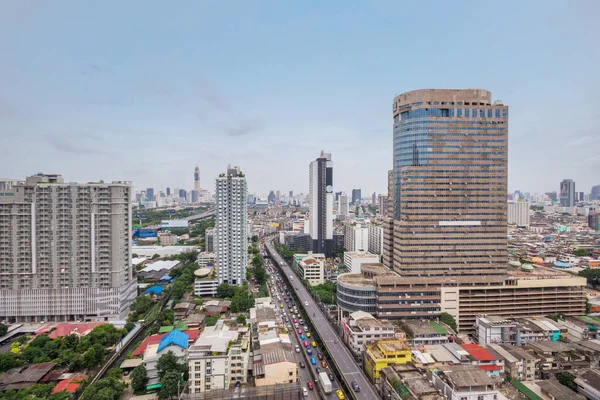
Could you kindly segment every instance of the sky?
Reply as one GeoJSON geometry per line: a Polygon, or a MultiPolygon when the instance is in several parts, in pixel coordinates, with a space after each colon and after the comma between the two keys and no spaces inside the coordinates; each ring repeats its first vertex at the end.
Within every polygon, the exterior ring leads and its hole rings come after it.
{"type": "Polygon", "coordinates": [[[593,0],[565,1],[361,1],[111,1],[52,1],[3,1],[0,8],[0,178],[21,179],[36,172],[62,173],[67,181],[130,180],[137,189],[192,188],[194,166],[200,166],[202,187],[214,191],[214,178],[230,164],[239,165],[247,176],[249,191],[265,195],[271,190],[308,192],[308,166],[322,151],[333,153],[335,191],[348,191],[361,187],[363,195],[387,192],[387,171],[392,165],[392,102],[395,95],[422,88],[483,88],[510,106],[509,135],[509,189],[536,192],[557,190],[561,179],[574,178],[577,190],[589,193],[591,186],[600,183],[600,2],[593,0]]]}

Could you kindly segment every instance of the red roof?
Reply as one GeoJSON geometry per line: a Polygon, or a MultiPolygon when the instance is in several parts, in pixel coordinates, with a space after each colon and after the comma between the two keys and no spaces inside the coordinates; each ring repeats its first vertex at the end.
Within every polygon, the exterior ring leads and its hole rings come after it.
{"type": "Polygon", "coordinates": [[[65,336],[72,334],[76,334],[81,336],[85,335],[98,326],[106,324],[105,322],[95,322],[93,323],[66,323],[58,324],[55,329],[49,334],[49,338],[52,339],[65,336]]]}
{"type": "Polygon", "coordinates": [[[481,365],[478,365],[479,368],[485,371],[497,371],[501,369],[498,365],[492,364],[485,364],[481,365]]]}
{"type": "MultiPolygon", "coordinates": [[[[161,339],[169,333],[165,333],[159,335],[157,334],[146,337],[140,345],[132,352],[131,356],[142,356],[149,345],[155,344],[159,344],[161,339]]],[[[188,336],[188,342],[191,343],[195,342],[198,338],[201,332],[200,330],[188,330],[184,331],[188,336]]]]}
{"type": "Polygon", "coordinates": [[[77,389],[80,385],[83,378],[72,378],[70,379],[66,379],[59,382],[54,388],[52,392],[52,394],[54,394],[64,390],[72,394],[74,394],[77,389]]]}
{"type": "Polygon", "coordinates": [[[481,346],[477,344],[464,344],[460,346],[467,351],[475,360],[480,361],[494,361],[496,360],[494,356],[481,346]]]}

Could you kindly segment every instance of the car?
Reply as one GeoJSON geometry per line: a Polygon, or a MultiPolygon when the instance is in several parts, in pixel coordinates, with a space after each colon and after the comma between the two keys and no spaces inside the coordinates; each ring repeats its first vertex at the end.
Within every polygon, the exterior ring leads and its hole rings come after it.
{"type": "Polygon", "coordinates": [[[309,331],[308,327],[305,325],[303,328],[304,331],[307,332],[309,331]]]}
{"type": "Polygon", "coordinates": [[[313,385],[312,381],[307,381],[307,386],[309,390],[313,390],[314,389],[314,385],[313,385]]]}
{"type": "Polygon", "coordinates": [[[311,333],[310,332],[306,332],[306,337],[311,337],[311,333]]]}
{"type": "Polygon", "coordinates": [[[301,317],[301,313],[298,312],[297,315],[298,319],[299,318],[301,317]]]}
{"type": "Polygon", "coordinates": [[[296,345],[295,348],[295,350],[298,354],[300,351],[300,346],[296,345]]]}
{"type": "Polygon", "coordinates": [[[327,363],[323,360],[322,362],[321,360],[321,365],[323,368],[327,368],[327,363]]]}
{"type": "Polygon", "coordinates": [[[331,373],[329,373],[328,376],[331,382],[332,381],[333,383],[334,379],[334,375],[331,373]]]}
{"type": "Polygon", "coordinates": [[[298,328],[297,331],[297,332],[299,335],[302,334],[302,329],[298,328]]]}
{"type": "Polygon", "coordinates": [[[312,365],[316,365],[316,359],[313,357],[311,357],[310,360],[310,362],[312,365]]]}
{"type": "Polygon", "coordinates": [[[318,375],[321,371],[321,368],[317,367],[316,368],[316,372],[318,375]]]}
{"type": "Polygon", "coordinates": [[[300,368],[305,368],[306,366],[304,362],[302,361],[300,361],[299,364],[300,368]]]}
{"type": "Polygon", "coordinates": [[[299,290],[299,287],[297,286],[294,287],[296,288],[294,289],[299,290]]]}
{"type": "Polygon", "coordinates": [[[280,308],[284,308],[284,307],[283,303],[280,303],[280,308]]]}
{"type": "Polygon", "coordinates": [[[317,353],[319,354],[317,355],[319,360],[323,360],[323,355],[321,353],[317,353]]]}
{"type": "Polygon", "coordinates": [[[312,355],[312,349],[309,347],[307,347],[307,353],[308,355],[312,355]]]}
{"type": "Polygon", "coordinates": [[[301,318],[300,317],[299,323],[303,325],[304,324],[304,320],[301,318]]]}
{"type": "Polygon", "coordinates": [[[293,322],[296,323],[298,323],[298,320],[295,318],[293,318],[293,322]]]}
{"type": "Polygon", "coordinates": [[[300,334],[299,337],[301,340],[305,340],[305,335],[304,334],[300,334]]]}
{"type": "Polygon", "coordinates": [[[360,387],[356,381],[354,379],[351,383],[351,385],[354,391],[356,392],[360,392],[360,387]]]}
{"type": "Polygon", "coordinates": [[[303,392],[303,397],[308,397],[308,392],[307,388],[304,387],[302,388],[303,392]]]}
{"type": "Polygon", "coordinates": [[[339,400],[345,400],[345,398],[344,394],[342,390],[338,389],[337,391],[336,389],[336,394],[339,400]]]}
{"type": "Polygon", "coordinates": [[[309,302],[307,301],[306,300],[304,304],[306,305],[304,306],[309,306],[309,302]]]}
{"type": "Polygon", "coordinates": [[[317,345],[316,342],[313,340],[311,343],[312,347],[315,347],[316,349],[317,345]]]}
{"type": "Polygon", "coordinates": [[[306,341],[304,341],[303,344],[305,348],[309,346],[309,343],[306,341]]]}

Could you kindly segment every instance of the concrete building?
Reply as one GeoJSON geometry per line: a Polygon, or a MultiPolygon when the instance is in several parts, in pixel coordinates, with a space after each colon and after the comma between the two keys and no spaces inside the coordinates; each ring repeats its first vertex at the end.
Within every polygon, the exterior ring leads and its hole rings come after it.
{"type": "Polygon", "coordinates": [[[216,230],[213,226],[212,228],[207,228],[205,231],[205,251],[210,252],[214,252],[215,250],[215,240],[216,230]]]}
{"type": "Polygon", "coordinates": [[[382,225],[379,225],[372,223],[368,227],[369,230],[368,235],[368,251],[373,254],[382,255],[384,247],[384,229],[382,225]]]}
{"type": "Polygon", "coordinates": [[[357,222],[349,222],[345,224],[345,249],[351,252],[360,251],[364,251],[368,250],[369,238],[369,230],[368,225],[363,223],[357,222]]]}
{"type": "Polygon", "coordinates": [[[196,166],[194,170],[194,183],[193,190],[197,192],[197,193],[200,192],[201,188],[200,183],[200,171],[199,166],[196,166]]]}
{"type": "Polygon", "coordinates": [[[212,297],[216,296],[216,290],[219,283],[218,279],[215,279],[215,273],[217,269],[217,258],[216,253],[204,252],[197,255],[197,259],[198,269],[194,272],[195,276],[194,289],[194,295],[199,296],[208,296],[212,297]]]}
{"type": "Polygon", "coordinates": [[[355,205],[361,200],[361,189],[353,189],[352,192],[352,204],[355,205]]]}
{"type": "Polygon", "coordinates": [[[492,102],[492,92],[478,89],[453,90],[447,89],[429,89],[408,92],[395,97],[393,105],[394,139],[393,172],[392,176],[394,229],[393,266],[403,277],[431,277],[432,281],[453,276],[476,280],[484,277],[491,284],[501,284],[506,277],[507,251],[507,220],[506,215],[508,128],[508,107],[498,101],[492,102]]]}
{"type": "Polygon", "coordinates": [[[476,320],[476,324],[475,328],[479,345],[497,344],[509,344],[514,345],[516,338],[516,323],[512,320],[497,316],[478,316],[476,320]]]}
{"type": "Polygon", "coordinates": [[[231,329],[220,320],[215,326],[206,327],[194,344],[189,347],[188,354],[189,377],[188,384],[190,394],[201,393],[216,389],[227,389],[231,386],[235,386],[238,381],[242,384],[247,383],[250,339],[247,326],[235,331],[231,329]]]}
{"type": "Polygon", "coordinates": [[[564,179],[560,184],[560,188],[559,197],[561,206],[566,207],[573,207],[578,200],[576,197],[575,182],[571,179],[564,179]]]}
{"type": "Polygon", "coordinates": [[[402,320],[402,328],[408,333],[411,339],[406,340],[413,346],[419,346],[443,344],[448,343],[451,338],[456,334],[450,327],[443,323],[430,320],[411,320],[402,320]]]}
{"type": "Polygon", "coordinates": [[[339,196],[338,203],[339,205],[338,216],[343,216],[345,217],[349,215],[349,208],[348,195],[344,192],[339,196]]]}
{"type": "Polygon", "coordinates": [[[334,200],[333,185],[333,164],[330,153],[325,153],[321,152],[321,155],[309,165],[309,231],[312,241],[312,245],[310,249],[316,253],[322,253],[331,258],[333,250],[333,204],[334,200]]]}
{"type": "Polygon", "coordinates": [[[146,200],[149,202],[151,202],[155,200],[154,188],[147,188],[146,191],[146,200]]]}
{"type": "Polygon", "coordinates": [[[381,216],[385,216],[387,215],[388,201],[388,196],[386,195],[380,194],[379,197],[379,205],[378,203],[379,209],[379,215],[381,216]]]}
{"type": "Polygon", "coordinates": [[[0,320],[15,322],[124,319],[129,311],[129,307],[137,294],[136,283],[132,276],[131,255],[131,207],[132,187],[130,182],[97,183],[93,182],[84,184],[64,182],[62,174],[39,174],[28,177],[23,181],[4,181],[0,190],[0,305],[0,320]]]}
{"type": "Polygon", "coordinates": [[[307,253],[309,254],[295,254],[292,261],[292,266],[300,275],[301,279],[305,279],[312,285],[318,285],[325,282],[324,270],[325,268],[325,255],[323,254],[307,253]]]}
{"type": "Polygon", "coordinates": [[[584,395],[589,399],[600,400],[600,371],[591,369],[578,376],[574,381],[577,386],[578,392],[584,395]]]}
{"type": "Polygon", "coordinates": [[[356,274],[360,274],[362,265],[367,264],[379,263],[379,257],[378,255],[363,251],[345,251],[344,254],[344,265],[347,272],[356,274]]]}
{"type": "Polygon", "coordinates": [[[508,400],[497,389],[497,381],[487,375],[485,372],[474,365],[451,365],[447,366],[443,366],[438,372],[431,375],[434,387],[440,390],[447,399],[452,400],[508,400]]]}
{"type": "Polygon", "coordinates": [[[396,338],[394,326],[389,321],[381,319],[382,320],[375,319],[372,314],[362,311],[358,311],[350,314],[348,318],[343,321],[343,340],[355,355],[361,355],[365,350],[367,345],[373,344],[379,340],[390,339],[396,338]]]}
{"type": "Polygon", "coordinates": [[[591,188],[590,199],[588,200],[592,201],[596,200],[600,200],[600,185],[596,185],[591,188]]]}
{"type": "Polygon", "coordinates": [[[508,220],[508,224],[515,225],[521,227],[529,227],[530,223],[530,203],[525,201],[514,201],[512,202],[508,202],[507,209],[508,220]]]}
{"type": "Polygon", "coordinates": [[[377,384],[380,377],[381,370],[392,365],[401,364],[405,364],[412,361],[412,356],[410,347],[403,341],[392,339],[378,340],[375,344],[369,345],[367,347],[364,354],[364,368],[367,375],[373,384],[377,384]]]}
{"type": "Polygon", "coordinates": [[[175,329],[163,337],[162,337],[159,343],[148,345],[144,353],[142,362],[146,369],[149,386],[160,382],[157,367],[158,360],[161,356],[170,352],[174,354],[180,363],[185,363],[187,354],[188,344],[188,334],[175,329]]]}
{"type": "Polygon", "coordinates": [[[227,171],[216,178],[215,234],[215,250],[218,260],[218,269],[217,278],[220,283],[226,282],[230,284],[241,286],[245,278],[248,259],[247,198],[247,185],[245,176],[237,166],[232,167],[228,164],[227,171]]]}
{"type": "Polygon", "coordinates": [[[260,349],[254,352],[253,374],[255,381],[257,387],[261,386],[276,385],[288,383],[293,383],[298,381],[298,365],[295,359],[291,343],[289,339],[285,342],[278,341],[266,344],[261,344],[260,349]]]}

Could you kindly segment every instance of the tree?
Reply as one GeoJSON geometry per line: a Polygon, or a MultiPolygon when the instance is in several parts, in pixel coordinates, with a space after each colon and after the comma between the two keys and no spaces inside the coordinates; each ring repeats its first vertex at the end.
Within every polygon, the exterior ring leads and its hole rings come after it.
{"type": "Polygon", "coordinates": [[[179,363],[177,358],[173,352],[170,351],[165,354],[161,355],[157,363],[157,369],[159,377],[162,378],[166,373],[171,371],[179,373],[183,373],[187,369],[185,365],[179,363]]]}
{"type": "Polygon", "coordinates": [[[128,333],[132,331],[135,327],[135,323],[130,321],[125,324],[124,328],[128,333]]]}
{"type": "Polygon", "coordinates": [[[42,356],[43,354],[42,349],[36,346],[32,346],[31,343],[26,347],[25,347],[21,354],[21,359],[28,363],[33,363],[35,359],[42,356]]]}
{"type": "Polygon", "coordinates": [[[123,382],[113,377],[108,377],[99,380],[93,384],[87,387],[85,394],[81,396],[81,400],[118,400],[126,386],[123,382]]]}
{"type": "Polygon", "coordinates": [[[215,315],[211,315],[205,319],[205,322],[206,326],[215,326],[219,319],[219,316],[215,315]]]}
{"type": "Polygon", "coordinates": [[[246,316],[243,314],[239,314],[236,319],[236,322],[240,325],[245,325],[246,323],[246,316]]]}
{"type": "Polygon", "coordinates": [[[140,392],[144,391],[148,383],[147,371],[144,365],[145,364],[141,364],[135,368],[132,373],[131,376],[132,387],[135,392],[140,392]]]}
{"type": "Polygon", "coordinates": [[[160,381],[161,385],[159,396],[166,399],[171,398],[179,394],[179,389],[184,385],[181,385],[181,376],[179,372],[173,371],[169,371],[162,377],[160,381]]]}
{"type": "Polygon", "coordinates": [[[130,308],[132,315],[135,316],[135,320],[144,315],[153,307],[155,303],[149,295],[136,296],[130,308]]]}
{"type": "Polygon", "coordinates": [[[246,282],[242,287],[238,287],[235,291],[235,293],[231,301],[230,310],[234,313],[248,311],[254,306],[255,302],[254,298],[248,291],[248,286],[246,282]]]}
{"type": "Polygon", "coordinates": [[[151,259],[154,260],[160,258],[160,255],[157,253],[155,253],[152,257],[151,259]]]}
{"type": "Polygon", "coordinates": [[[103,346],[97,343],[89,348],[83,355],[83,363],[85,367],[92,367],[97,365],[101,363],[104,357],[104,353],[105,351],[103,346]]]}
{"type": "Polygon", "coordinates": [[[225,282],[217,286],[217,296],[221,298],[231,298],[235,295],[236,289],[236,287],[225,282]]]}
{"type": "Polygon", "coordinates": [[[5,335],[6,334],[8,330],[8,326],[0,323],[0,337],[5,335]]]}
{"type": "Polygon", "coordinates": [[[253,235],[251,239],[253,243],[258,243],[259,239],[258,235],[253,235]]]}
{"type": "Polygon", "coordinates": [[[445,323],[447,325],[456,332],[458,332],[456,322],[453,316],[446,312],[442,312],[439,317],[441,322],[445,323]]]}
{"type": "Polygon", "coordinates": [[[591,313],[592,305],[589,301],[589,300],[586,296],[585,301],[585,311],[586,315],[591,313]]]}
{"type": "Polygon", "coordinates": [[[587,249],[582,249],[580,248],[575,250],[574,249],[573,254],[576,256],[588,256],[590,255],[590,251],[587,249]]]}
{"type": "Polygon", "coordinates": [[[0,354],[0,373],[7,371],[10,369],[15,368],[21,365],[21,362],[17,359],[13,353],[7,352],[9,353],[4,353],[0,354]]]}
{"type": "Polygon", "coordinates": [[[557,374],[558,381],[563,385],[575,391],[577,390],[577,385],[574,381],[576,377],[572,374],[568,372],[561,372],[557,374]]]}
{"type": "Polygon", "coordinates": [[[25,392],[26,393],[41,399],[49,397],[53,388],[52,385],[48,384],[34,384],[34,385],[28,388],[25,392]]]}
{"type": "Polygon", "coordinates": [[[175,319],[173,310],[168,309],[163,311],[158,315],[157,320],[159,326],[168,326],[173,325],[175,319]]]}
{"type": "Polygon", "coordinates": [[[581,271],[577,274],[579,275],[586,278],[587,279],[587,283],[592,285],[594,287],[599,284],[600,284],[600,269],[586,269],[581,271]]]}
{"type": "Polygon", "coordinates": [[[267,272],[263,267],[262,265],[254,268],[254,275],[256,284],[261,285],[266,282],[267,278],[267,272]]]}

